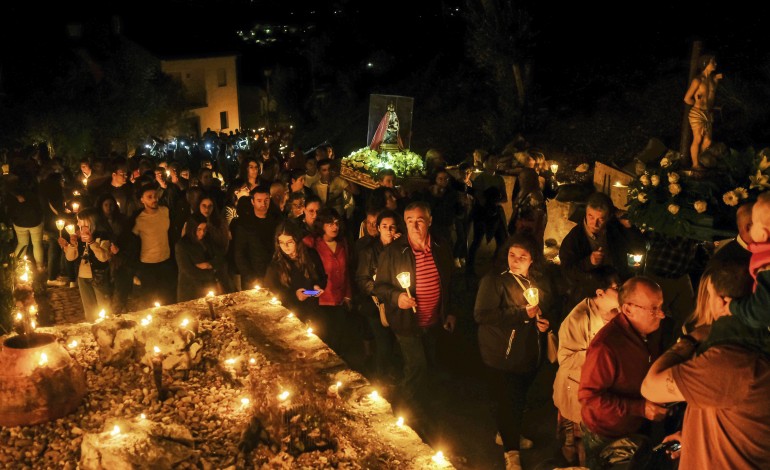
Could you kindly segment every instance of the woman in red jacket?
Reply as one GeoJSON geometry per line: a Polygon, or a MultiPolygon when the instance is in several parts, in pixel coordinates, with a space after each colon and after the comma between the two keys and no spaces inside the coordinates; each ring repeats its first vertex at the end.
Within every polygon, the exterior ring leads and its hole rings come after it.
{"type": "Polygon", "coordinates": [[[326,287],[318,299],[321,311],[318,319],[323,323],[318,326],[320,336],[331,347],[336,350],[340,348],[343,335],[343,330],[348,329],[346,318],[351,307],[352,291],[348,266],[349,251],[341,227],[341,218],[335,209],[325,208],[320,210],[314,223],[314,230],[315,234],[306,236],[303,241],[308,246],[315,249],[320,257],[327,276],[327,282],[326,287]]]}

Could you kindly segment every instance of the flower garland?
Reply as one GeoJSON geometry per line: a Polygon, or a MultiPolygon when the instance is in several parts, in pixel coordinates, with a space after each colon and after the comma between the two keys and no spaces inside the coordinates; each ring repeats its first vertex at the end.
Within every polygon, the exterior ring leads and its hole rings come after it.
{"type": "Polygon", "coordinates": [[[423,159],[420,155],[408,150],[396,151],[397,152],[387,151],[378,152],[367,147],[355,151],[342,159],[342,164],[347,166],[355,170],[375,176],[383,169],[393,169],[398,177],[413,177],[424,176],[425,171],[423,159]]]}

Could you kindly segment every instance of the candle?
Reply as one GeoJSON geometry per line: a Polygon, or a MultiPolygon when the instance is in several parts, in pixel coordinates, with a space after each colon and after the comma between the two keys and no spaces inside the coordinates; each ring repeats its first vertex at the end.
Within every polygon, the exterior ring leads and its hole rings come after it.
{"type": "MultiPolygon", "coordinates": [[[[398,281],[402,288],[404,288],[406,292],[408,297],[411,298],[411,294],[409,290],[411,283],[411,276],[410,272],[401,272],[396,277],[398,281]]],[[[416,307],[413,306],[412,309],[415,314],[416,312],[416,307]]]]}
{"type": "Polygon", "coordinates": [[[281,305],[281,303],[276,297],[272,297],[272,299],[268,302],[272,305],[281,305]]]}
{"type": "Polygon", "coordinates": [[[279,401],[283,402],[284,401],[285,401],[289,398],[290,394],[288,391],[282,391],[278,396],[279,401]]]}
{"type": "Polygon", "coordinates": [[[20,277],[20,281],[24,283],[27,283],[29,280],[29,276],[27,272],[24,272],[20,277]]]}
{"type": "Polygon", "coordinates": [[[158,392],[158,400],[162,402],[165,398],[165,390],[163,386],[163,368],[161,354],[160,355],[161,350],[158,346],[154,346],[153,349],[154,352],[151,360],[152,364],[153,372],[153,377],[155,385],[158,392]]]}
{"type": "Polygon", "coordinates": [[[306,331],[307,331],[308,338],[313,336],[313,329],[312,327],[308,327],[306,331]]]}
{"type": "Polygon", "coordinates": [[[148,326],[152,321],[153,318],[152,315],[148,314],[145,318],[141,319],[140,324],[144,327],[148,326]]]}
{"type": "Polygon", "coordinates": [[[30,326],[32,330],[36,329],[36,324],[35,320],[31,320],[30,322],[30,326]]]}
{"type": "Polygon", "coordinates": [[[206,301],[207,303],[209,308],[209,312],[212,320],[216,320],[216,314],[214,310],[213,303],[214,293],[213,291],[209,291],[206,297],[206,301]]]}
{"type": "Polygon", "coordinates": [[[71,349],[77,348],[78,344],[77,340],[74,340],[68,344],[68,347],[71,349]]]}
{"type": "Polygon", "coordinates": [[[72,208],[73,212],[78,212],[80,206],[79,203],[75,202],[72,203],[72,208]]]}
{"type": "Polygon", "coordinates": [[[256,364],[256,360],[254,358],[250,358],[249,361],[250,364],[252,365],[256,364]]]}
{"type": "Polygon", "coordinates": [[[373,390],[368,396],[373,401],[378,401],[382,398],[379,395],[377,390],[373,390]]]}
{"type": "Polygon", "coordinates": [[[83,178],[82,181],[84,187],[87,187],[88,183],[88,179],[87,178],[83,178]]]}
{"type": "Polygon", "coordinates": [[[80,196],[80,192],[76,190],[74,191],[73,192],[73,196],[80,196]]]}
{"type": "Polygon", "coordinates": [[[116,436],[120,434],[121,431],[119,426],[117,425],[116,424],[110,433],[112,436],[116,436]]]}
{"type": "Polygon", "coordinates": [[[146,418],[146,416],[143,412],[142,415],[141,413],[139,417],[140,419],[141,420],[147,419],[146,418]]]}
{"type": "Polygon", "coordinates": [[[17,312],[15,318],[16,321],[21,321],[23,318],[23,314],[21,312],[17,312]]]}
{"type": "Polygon", "coordinates": [[[259,293],[261,289],[261,286],[259,285],[255,285],[254,288],[255,291],[259,293]]]}
{"type": "Polygon", "coordinates": [[[552,163],[550,166],[550,168],[552,172],[554,175],[557,173],[559,166],[557,163],[552,163]]]}
{"type": "Polygon", "coordinates": [[[187,328],[187,327],[189,324],[189,319],[186,318],[181,321],[180,326],[183,328],[187,328]]]}
{"type": "Polygon", "coordinates": [[[160,302],[156,301],[154,303],[154,307],[157,308],[159,308],[161,306],[160,302]]]}
{"type": "Polygon", "coordinates": [[[70,225],[66,225],[65,228],[66,231],[70,236],[75,234],[76,233],[76,229],[74,224],[68,224],[70,225]]]}
{"type": "Polygon", "coordinates": [[[236,363],[236,359],[234,358],[230,358],[226,360],[225,363],[232,366],[233,365],[236,363]]]}
{"type": "Polygon", "coordinates": [[[400,428],[404,427],[404,418],[402,417],[398,417],[396,424],[396,426],[400,428]]]}
{"type": "Polygon", "coordinates": [[[41,353],[38,365],[42,367],[43,366],[48,363],[48,358],[46,353],[41,353]]]}
{"type": "Polygon", "coordinates": [[[103,321],[107,318],[106,311],[103,309],[99,312],[97,320],[96,319],[95,323],[99,323],[103,321]]]}
{"type": "Polygon", "coordinates": [[[62,219],[58,219],[55,223],[57,228],[59,232],[59,236],[61,239],[62,235],[62,231],[65,226],[65,221],[62,219]]]}
{"type": "Polygon", "coordinates": [[[433,462],[440,466],[447,466],[449,463],[446,459],[442,451],[438,451],[432,458],[433,462]]]}
{"type": "Polygon", "coordinates": [[[292,312],[289,312],[286,317],[287,318],[291,319],[292,317],[293,319],[294,315],[292,312]]]}
{"type": "Polygon", "coordinates": [[[537,306],[539,302],[539,292],[537,288],[531,287],[524,291],[524,296],[526,300],[530,306],[537,306]]]}
{"type": "Polygon", "coordinates": [[[248,398],[241,398],[241,403],[242,407],[247,407],[250,403],[250,399],[248,398]]]}

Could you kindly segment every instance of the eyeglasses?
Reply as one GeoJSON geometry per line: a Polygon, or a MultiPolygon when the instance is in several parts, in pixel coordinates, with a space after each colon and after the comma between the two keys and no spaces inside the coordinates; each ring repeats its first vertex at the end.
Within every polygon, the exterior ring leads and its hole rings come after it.
{"type": "Polygon", "coordinates": [[[650,307],[645,307],[634,303],[628,302],[626,302],[626,304],[642,309],[648,312],[652,315],[655,316],[659,314],[664,314],[662,306],[650,307]]]}

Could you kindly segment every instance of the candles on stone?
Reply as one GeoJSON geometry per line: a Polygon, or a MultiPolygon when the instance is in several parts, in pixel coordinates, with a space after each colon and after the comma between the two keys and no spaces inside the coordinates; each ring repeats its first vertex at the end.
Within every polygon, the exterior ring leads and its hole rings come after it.
{"type": "Polygon", "coordinates": [[[435,455],[432,457],[432,461],[441,467],[447,466],[450,464],[449,463],[446,459],[442,451],[437,451],[435,455]]]}
{"type": "Polygon", "coordinates": [[[46,365],[48,362],[48,358],[46,353],[41,353],[40,356],[39,363],[38,361],[38,366],[42,367],[46,365]]]}
{"type": "Polygon", "coordinates": [[[268,302],[272,305],[281,305],[281,303],[276,297],[272,297],[270,301],[268,302]]]}
{"type": "Polygon", "coordinates": [[[121,432],[120,427],[117,425],[116,424],[110,432],[111,436],[118,436],[121,432]]]}
{"type": "Polygon", "coordinates": [[[153,372],[153,377],[156,388],[158,392],[158,400],[162,402],[165,398],[165,389],[163,385],[163,367],[162,362],[161,351],[158,346],[153,346],[153,355],[151,360],[153,372]]]}
{"type": "Polygon", "coordinates": [[[290,392],[284,390],[278,395],[278,399],[280,402],[284,402],[289,398],[290,394],[290,392]]]}
{"type": "MultiPolygon", "coordinates": [[[[396,277],[398,281],[402,288],[404,288],[406,292],[408,297],[411,298],[411,294],[409,289],[411,285],[411,276],[410,272],[400,272],[396,277]]],[[[412,306],[412,310],[416,313],[416,307],[412,306]]]]}
{"type": "Polygon", "coordinates": [[[78,341],[76,340],[72,340],[68,345],[69,348],[72,349],[76,348],[78,345],[78,341]]]}
{"type": "Polygon", "coordinates": [[[403,428],[405,424],[404,418],[399,416],[396,422],[396,426],[400,428],[403,428]]]}
{"type": "Polygon", "coordinates": [[[216,315],[213,304],[214,295],[214,291],[209,291],[206,297],[206,301],[208,305],[210,315],[212,320],[216,320],[216,315]]]}
{"type": "Polygon", "coordinates": [[[148,314],[145,318],[141,319],[140,322],[141,326],[146,327],[151,323],[153,318],[151,314],[148,314]]]}
{"type": "Polygon", "coordinates": [[[100,323],[106,319],[107,317],[106,311],[103,309],[99,312],[97,320],[96,319],[95,323],[100,323]]]}
{"type": "Polygon", "coordinates": [[[339,397],[339,393],[341,389],[342,385],[342,382],[338,381],[336,383],[329,386],[327,390],[327,395],[330,397],[339,397]]]}
{"type": "Polygon", "coordinates": [[[154,308],[159,308],[161,306],[160,302],[156,301],[154,303],[154,308]]]}

